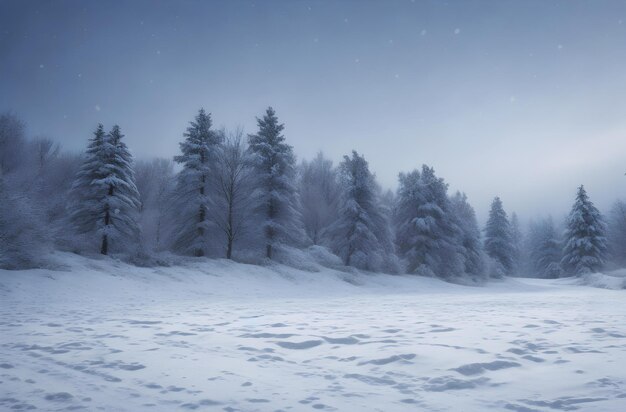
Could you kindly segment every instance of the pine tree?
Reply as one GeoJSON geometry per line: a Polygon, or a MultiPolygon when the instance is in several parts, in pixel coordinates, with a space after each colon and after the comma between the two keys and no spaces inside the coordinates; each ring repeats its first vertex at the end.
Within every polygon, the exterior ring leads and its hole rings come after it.
{"type": "Polygon", "coordinates": [[[578,190],[575,202],[567,220],[567,227],[565,235],[565,246],[561,263],[565,272],[569,274],[576,275],[598,271],[604,266],[607,249],[605,234],[605,225],[599,211],[590,200],[582,184],[578,190]]]}
{"type": "Polygon", "coordinates": [[[343,161],[339,166],[339,174],[341,189],[341,196],[337,221],[330,227],[332,250],[341,257],[346,265],[366,270],[378,271],[385,270],[394,271],[393,250],[388,220],[384,213],[379,201],[379,191],[374,177],[369,170],[367,161],[354,150],[351,157],[345,155],[343,161]]]}
{"type": "Polygon", "coordinates": [[[262,118],[256,118],[259,129],[257,133],[249,136],[249,150],[253,155],[252,162],[254,173],[257,179],[257,189],[255,193],[256,210],[261,220],[261,229],[263,233],[267,258],[272,259],[273,253],[276,247],[291,242],[298,242],[305,236],[302,229],[301,218],[298,211],[298,195],[295,183],[296,176],[295,163],[295,158],[292,147],[285,143],[285,138],[281,133],[285,126],[279,123],[274,110],[270,106],[262,118]]]}
{"type": "Polygon", "coordinates": [[[498,266],[492,275],[498,276],[511,274],[514,262],[514,250],[512,241],[510,224],[500,198],[496,197],[493,201],[491,207],[487,224],[485,230],[485,240],[484,244],[486,253],[495,261],[498,266]]]}
{"type": "Polygon", "coordinates": [[[440,178],[436,177],[434,169],[424,165],[421,172],[415,170],[409,174],[400,173],[399,178],[398,203],[396,211],[396,245],[400,257],[405,259],[408,265],[407,269],[409,273],[417,273],[449,279],[462,275],[464,271],[463,250],[461,243],[462,232],[456,222],[447,193],[447,184],[440,178]]]}
{"type": "Polygon", "coordinates": [[[212,204],[209,187],[213,175],[212,171],[217,158],[219,147],[223,140],[223,135],[211,129],[212,123],[210,115],[201,109],[184,134],[185,140],[180,143],[181,155],[175,156],[174,160],[182,165],[182,169],[177,177],[177,185],[175,191],[175,223],[176,229],[173,245],[174,250],[199,257],[207,255],[210,243],[210,229],[212,225],[209,217],[212,204]]]}
{"type": "Polygon", "coordinates": [[[464,266],[465,273],[472,276],[475,280],[483,280],[487,277],[486,268],[485,255],[481,239],[481,235],[475,212],[473,208],[467,200],[465,193],[456,192],[451,198],[451,203],[452,209],[462,233],[461,238],[461,245],[463,246],[464,266]]]}
{"type": "Polygon", "coordinates": [[[138,240],[139,231],[136,221],[136,214],[140,206],[139,195],[136,188],[132,163],[132,157],[122,139],[123,136],[118,126],[114,126],[110,134],[105,134],[103,126],[100,124],[91,140],[85,155],[84,161],[78,172],[71,190],[73,200],[70,218],[77,233],[82,234],[98,233],[101,240],[100,252],[105,255],[109,253],[111,242],[116,242],[117,249],[121,250],[130,242],[138,240]]]}
{"type": "Polygon", "coordinates": [[[547,218],[544,223],[537,253],[537,264],[543,277],[550,278],[559,278],[561,273],[560,259],[561,261],[562,246],[556,229],[553,222],[552,218],[547,218]]]}

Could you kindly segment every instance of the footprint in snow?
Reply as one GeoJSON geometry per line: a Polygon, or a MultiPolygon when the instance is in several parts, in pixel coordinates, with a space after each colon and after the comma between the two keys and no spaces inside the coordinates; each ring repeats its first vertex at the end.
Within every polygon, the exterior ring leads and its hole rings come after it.
{"type": "Polygon", "coordinates": [[[451,369],[463,375],[468,376],[477,375],[482,373],[487,370],[494,371],[514,367],[518,367],[522,365],[518,364],[520,363],[507,361],[498,360],[493,362],[485,363],[475,363],[463,365],[457,368],[451,369]]]}
{"type": "Polygon", "coordinates": [[[368,364],[379,365],[384,365],[395,362],[402,361],[406,362],[416,357],[416,354],[404,354],[400,355],[393,355],[389,357],[380,359],[376,359],[365,361],[358,363],[359,366],[368,364]]]}
{"type": "Polygon", "coordinates": [[[320,345],[324,342],[321,340],[308,340],[310,341],[296,342],[290,342],[286,341],[276,342],[277,345],[283,348],[288,349],[300,350],[312,348],[320,345]]]}

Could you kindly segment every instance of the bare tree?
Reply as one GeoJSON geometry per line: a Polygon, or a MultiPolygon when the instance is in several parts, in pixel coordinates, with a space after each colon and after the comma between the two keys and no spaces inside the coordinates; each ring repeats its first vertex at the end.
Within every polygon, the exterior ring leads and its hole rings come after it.
{"type": "Polygon", "coordinates": [[[231,133],[221,132],[225,138],[215,165],[215,202],[217,206],[213,208],[213,214],[212,219],[219,229],[224,233],[226,241],[226,259],[232,259],[234,244],[246,231],[247,218],[251,215],[252,172],[250,154],[243,140],[243,130],[239,128],[231,133]]]}
{"type": "Polygon", "coordinates": [[[0,114],[0,171],[5,175],[13,171],[20,166],[23,157],[25,153],[25,148],[26,142],[24,133],[25,127],[24,123],[14,114],[8,112],[0,114]]]}

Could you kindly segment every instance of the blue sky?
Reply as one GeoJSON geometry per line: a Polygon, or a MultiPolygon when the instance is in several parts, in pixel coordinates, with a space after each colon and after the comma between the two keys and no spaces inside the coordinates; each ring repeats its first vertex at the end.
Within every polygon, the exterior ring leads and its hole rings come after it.
{"type": "Polygon", "coordinates": [[[464,189],[483,220],[492,197],[500,194],[508,211],[516,211],[523,219],[550,212],[558,218],[568,210],[578,185],[584,183],[597,204],[606,210],[614,199],[626,196],[626,2],[620,1],[234,1],[0,1],[0,111],[12,110],[27,122],[30,135],[46,135],[60,141],[66,149],[81,151],[97,122],[120,125],[134,154],[140,158],[175,155],[187,123],[201,106],[212,113],[216,127],[255,129],[255,117],[271,104],[285,125],[285,135],[299,158],[311,158],[320,149],[336,161],[354,148],[365,155],[382,185],[394,189],[398,173],[428,164],[450,183],[451,190],[464,189]]]}

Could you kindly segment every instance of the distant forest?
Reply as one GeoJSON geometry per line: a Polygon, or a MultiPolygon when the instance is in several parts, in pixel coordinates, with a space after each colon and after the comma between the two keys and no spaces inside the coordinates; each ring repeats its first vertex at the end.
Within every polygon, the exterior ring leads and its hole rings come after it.
{"type": "Polygon", "coordinates": [[[323,248],[339,257],[345,265],[368,271],[425,275],[452,281],[463,279],[481,282],[491,278],[519,275],[552,278],[577,275],[626,265],[626,203],[620,200],[603,216],[593,204],[583,186],[572,188],[573,207],[566,219],[541,218],[522,229],[515,213],[507,214],[501,198],[494,198],[486,226],[481,229],[465,193],[448,193],[448,186],[430,165],[399,174],[399,186],[396,192],[382,190],[364,157],[356,151],[347,154],[337,166],[320,152],[314,159],[298,162],[282,131],[284,127],[271,107],[257,120],[258,130],[244,137],[243,130],[215,130],[210,114],[201,109],[182,134],[180,152],[169,158],[135,162],[120,127],[99,125],[92,131],[85,131],[85,151],[79,155],[66,152],[51,139],[26,137],[24,123],[13,113],[0,114],[0,268],[17,269],[40,266],[50,251],[60,250],[83,254],[112,254],[137,264],[158,264],[158,256],[164,252],[207,258],[224,258],[262,264],[294,249],[323,248]]]}

